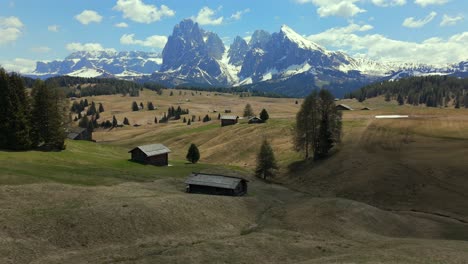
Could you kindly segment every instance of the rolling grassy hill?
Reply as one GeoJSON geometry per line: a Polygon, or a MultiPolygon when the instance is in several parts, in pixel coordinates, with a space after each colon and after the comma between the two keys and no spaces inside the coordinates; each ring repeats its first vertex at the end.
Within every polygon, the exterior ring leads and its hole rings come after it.
{"type": "Polygon", "coordinates": [[[207,93],[169,96],[168,90],[160,96],[145,90],[139,98],[112,96],[91,97],[87,100],[103,103],[106,111],[101,114],[103,120],[114,115],[120,120],[126,117],[142,126],[97,131],[94,135],[98,143],[67,141],[67,151],[53,153],[35,152],[0,152],[0,263],[329,263],[462,263],[468,259],[468,211],[466,207],[468,188],[466,169],[468,142],[468,110],[443,109],[403,106],[384,102],[383,98],[368,99],[364,104],[350,100],[341,101],[357,109],[367,105],[375,110],[344,112],[344,140],[330,159],[314,163],[302,161],[301,155],[292,150],[291,130],[298,107],[293,99],[277,99],[253,97],[242,98],[207,93]],[[248,101],[258,113],[263,107],[269,111],[271,119],[267,124],[251,125],[244,123],[221,128],[217,120],[205,123],[196,122],[191,127],[174,120],[167,124],[148,124],[172,105],[190,109],[191,114],[216,117],[219,111],[230,109],[239,116],[248,101]],[[197,170],[241,175],[249,179],[249,194],[245,197],[228,197],[185,194],[183,181],[190,172],[197,170]],[[270,139],[281,168],[274,184],[264,182],[251,177],[255,162],[255,155],[264,136],[270,139]],[[150,143],[163,143],[171,148],[170,163],[174,166],[162,168],[137,164],[129,161],[127,151],[135,146],[150,143]],[[200,146],[201,164],[191,165],[184,162],[187,147],[193,142],[200,146]],[[153,101],[159,110],[131,112],[132,100],[142,102],[153,101]],[[375,120],[375,114],[410,114],[412,118],[405,120],[375,120]]]}

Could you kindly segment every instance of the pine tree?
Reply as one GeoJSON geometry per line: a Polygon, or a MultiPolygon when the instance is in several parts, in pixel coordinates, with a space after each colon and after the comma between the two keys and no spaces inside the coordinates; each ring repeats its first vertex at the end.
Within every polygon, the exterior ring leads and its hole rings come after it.
{"type": "Polygon", "coordinates": [[[262,110],[259,115],[260,119],[264,122],[265,122],[269,119],[269,115],[267,111],[265,110],[267,109],[262,109],[262,110]]]}
{"type": "Polygon", "coordinates": [[[85,116],[82,118],[81,119],[78,125],[80,126],[78,127],[84,128],[88,128],[89,124],[89,120],[87,116],[85,116]]]}
{"type": "Polygon", "coordinates": [[[295,102],[296,106],[298,104],[298,100],[296,100],[295,102]]]}
{"type": "Polygon", "coordinates": [[[104,112],[104,108],[102,103],[99,103],[99,113],[100,113],[104,112]]]}
{"type": "Polygon", "coordinates": [[[144,109],[144,106],[142,102],[140,102],[140,109],[144,109]]]}
{"type": "Polygon", "coordinates": [[[466,93],[464,97],[464,107],[467,108],[468,108],[468,93],[466,93]]]}
{"type": "Polygon", "coordinates": [[[86,100],[85,98],[83,106],[86,107],[90,106],[89,105],[87,98],[86,100]]]}
{"type": "Polygon", "coordinates": [[[187,123],[187,125],[191,125],[191,120],[189,119],[187,123]]]}
{"type": "Polygon", "coordinates": [[[183,119],[183,123],[186,123],[187,121],[185,117],[183,119]]]}
{"type": "Polygon", "coordinates": [[[221,118],[221,114],[219,112],[217,119],[220,120],[221,118]]]}
{"type": "Polygon", "coordinates": [[[132,104],[132,111],[139,111],[139,109],[138,104],[134,101],[132,104]]]}
{"type": "Polygon", "coordinates": [[[152,102],[148,102],[147,105],[147,109],[151,111],[156,109],[154,107],[154,106],[152,102]]]}
{"type": "Polygon", "coordinates": [[[244,107],[243,117],[249,117],[254,115],[253,112],[253,110],[250,104],[248,104],[250,103],[246,104],[245,109],[244,107]]]}
{"type": "Polygon", "coordinates": [[[155,117],[154,122],[156,125],[158,122],[158,121],[157,117],[155,117]]]}
{"type": "Polygon", "coordinates": [[[398,94],[397,99],[399,105],[403,105],[404,104],[404,100],[402,95],[400,94],[398,94]]]}
{"type": "Polygon", "coordinates": [[[124,116],[123,124],[126,125],[130,125],[129,121],[126,116],[125,118],[124,116]]]}
{"type": "Polygon", "coordinates": [[[170,96],[173,96],[173,91],[171,91],[170,94],[170,96]]]}
{"type": "Polygon", "coordinates": [[[257,156],[257,165],[255,170],[255,174],[256,176],[264,179],[265,180],[274,176],[274,171],[278,168],[274,154],[274,153],[269,142],[265,139],[264,139],[261,146],[260,150],[257,156]]]}
{"type": "Polygon", "coordinates": [[[186,159],[193,164],[197,163],[199,161],[200,157],[200,155],[199,150],[196,145],[192,143],[189,148],[188,151],[187,156],[186,154],[186,159]]]}
{"type": "Polygon", "coordinates": [[[115,115],[113,116],[112,125],[113,127],[117,127],[118,123],[117,119],[116,119],[115,115]]]}
{"type": "Polygon", "coordinates": [[[94,102],[92,102],[90,107],[88,109],[87,114],[88,116],[96,114],[97,110],[96,112],[96,107],[94,102]]]}

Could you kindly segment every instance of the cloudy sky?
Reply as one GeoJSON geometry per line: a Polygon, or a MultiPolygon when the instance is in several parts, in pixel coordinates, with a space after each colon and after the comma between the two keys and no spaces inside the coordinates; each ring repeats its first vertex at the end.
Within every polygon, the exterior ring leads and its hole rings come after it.
{"type": "Polygon", "coordinates": [[[282,24],[288,25],[300,34],[330,50],[341,50],[355,56],[362,56],[381,61],[415,62],[436,64],[453,63],[468,59],[468,0],[244,0],[205,0],[201,1],[175,0],[84,0],[77,1],[49,0],[34,1],[28,0],[0,0],[0,64],[9,70],[24,72],[33,71],[36,60],[46,60],[62,59],[72,52],[84,50],[114,50],[118,51],[137,50],[160,52],[172,31],[174,25],[185,18],[191,18],[198,22],[204,29],[216,32],[228,46],[237,35],[248,39],[254,30],[263,29],[272,33],[279,31],[282,24]]]}

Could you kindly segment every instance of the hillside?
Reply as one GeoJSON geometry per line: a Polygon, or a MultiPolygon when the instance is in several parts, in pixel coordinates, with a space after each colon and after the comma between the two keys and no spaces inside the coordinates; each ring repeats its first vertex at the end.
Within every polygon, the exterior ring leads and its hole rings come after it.
{"type": "Polygon", "coordinates": [[[67,141],[67,150],[59,153],[25,152],[0,152],[0,186],[0,227],[0,263],[67,263],[97,262],[118,263],[376,263],[461,263],[468,258],[468,211],[466,207],[468,182],[464,174],[468,147],[468,121],[466,109],[399,106],[395,101],[385,102],[383,96],[361,102],[349,99],[338,101],[358,109],[367,106],[374,110],[343,112],[344,138],[336,153],[329,159],[318,163],[302,162],[301,155],[292,151],[291,130],[301,100],[286,98],[243,97],[217,93],[165,90],[160,94],[144,89],[138,97],[124,97],[120,95],[93,96],[85,99],[105,105],[100,122],[115,117],[121,122],[126,116],[132,124],[142,125],[110,129],[99,129],[93,134],[98,143],[67,141]],[[230,197],[185,194],[183,181],[190,172],[198,170],[244,176],[250,180],[248,196],[230,197]],[[170,167],[163,168],[139,165],[128,161],[130,147],[150,143],[163,143],[171,148],[170,167]],[[281,168],[273,183],[265,183],[251,176],[255,163],[255,154],[264,136],[270,139],[281,168]],[[240,115],[246,103],[250,103],[256,113],[266,107],[271,117],[267,124],[249,125],[243,120],[235,126],[220,127],[216,116],[227,108],[235,115],[240,115]],[[206,123],[196,121],[189,127],[180,120],[162,124],[153,124],[154,117],[160,118],[169,106],[180,106],[196,116],[210,115],[214,120],[206,123]],[[201,154],[201,163],[196,165],[186,164],[183,159],[191,142],[198,144],[201,154]],[[153,102],[157,110],[131,112],[131,101],[153,102]],[[409,114],[411,118],[403,120],[378,120],[373,117],[379,114],[409,114]]]}

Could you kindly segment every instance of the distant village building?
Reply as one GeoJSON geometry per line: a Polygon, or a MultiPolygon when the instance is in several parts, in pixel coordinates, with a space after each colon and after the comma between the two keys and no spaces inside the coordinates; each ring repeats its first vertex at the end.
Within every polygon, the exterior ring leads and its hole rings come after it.
{"type": "Polygon", "coordinates": [[[258,124],[263,123],[263,120],[257,117],[252,117],[248,120],[248,124],[258,124]]]}
{"type": "Polygon", "coordinates": [[[198,193],[220,195],[241,196],[247,194],[247,183],[248,181],[242,178],[230,176],[209,174],[201,173],[192,173],[185,182],[186,186],[186,191],[189,193],[198,193]]]}
{"type": "Polygon", "coordinates": [[[221,116],[220,121],[221,119],[221,125],[222,127],[225,126],[237,124],[238,120],[238,116],[221,116]]]}
{"type": "Polygon", "coordinates": [[[346,110],[344,111],[349,110],[354,110],[349,106],[344,104],[340,104],[336,106],[336,109],[339,110],[346,110]]]}
{"type": "Polygon", "coordinates": [[[161,144],[152,144],[150,145],[139,146],[129,151],[131,154],[131,160],[137,162],[153,165],[160,166],[168,166],[168,154],[171,152],[169,148],[161,144]]]}
{"type": "Polygon", "coordinates": [[[89,132],[88,129],[79,127],[74,127],[72,128],[68,128],[66,132],[67,132],[67,138],[71,140],[92,140],[92,132],[89,132]]]}

